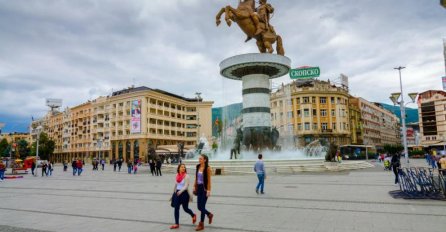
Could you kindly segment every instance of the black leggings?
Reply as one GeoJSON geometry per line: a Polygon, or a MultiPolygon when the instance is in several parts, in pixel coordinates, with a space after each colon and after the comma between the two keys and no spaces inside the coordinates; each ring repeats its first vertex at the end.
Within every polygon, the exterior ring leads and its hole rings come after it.
{"type": "MultiPolygon", "coordinates": [[[[188,208],[189,200],[189,195],[187,191],[187,190],[183,192],[178,196],[176,197],[178,198],[176,202],[174,213],[175,220],[175,224],[179,224],[179,214],[181,204],[183,206],[183,210],[187,213],[192,217],[194,216],[194,214],[192,210],[188,208]]],[[[177,193],[180,190],[176,190],[177,193]]]]}
{"type": "Polygon", "coordinates": [[[199,211],[201,211],[200,222],[204,222],[205,217],[206,215],[209,216],[210,212],[206,210],[206,206],[207,200],[206,191],[203,184],[199,184],[197,187],[197,206],[199,211]]]}
{"type": "Polygon", "coordinates": [[[395,184],[399,183],[398,176],[398,167],[396,166],[392,166],[393,171],[395,176],[395,184]]]}

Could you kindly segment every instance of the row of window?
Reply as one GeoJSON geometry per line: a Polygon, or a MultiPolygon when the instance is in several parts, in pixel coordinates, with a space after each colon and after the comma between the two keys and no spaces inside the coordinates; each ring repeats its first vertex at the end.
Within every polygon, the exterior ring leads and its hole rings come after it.
{"type": "MultiPolygon", "coordinates": [[[[311,123],[307,122],[303,124],[304,127],[303,128],[305,130],[318,130],[319,128],[318,123],[311,123]]],[[[331,128],[329,128],[329,124],[327,123],[321,123],[320,127],[322,131],[329,130],[336,130],[337,126],[336,128],[337,123],[332,123],[331,128]]],[[[339,123],[340,128],[344,130],[348,130],[348,124],[346,123],[339,123]]],[[[298,130],[302,130],[302,123],[298,123],[298,130]]]]}
{"type": "MultiPolygon", "coordinates": [[[[345,109],[339,109],[338,117],[346,117],[347,115],[345,109]]],[[[310,109],[304,109],[303,112],[303,117],[310,117],[310,109]]],[[[319,110],[321,118],[322,117],[326,117],[327,115],[327,110],[325,109],[320,109],[322,110],[319,110]]],[[[294,113],[292,111],[288,111],[290,112],[287,112],[287,118],[289,118],[290,119],[294,117],[294,113]]],[[[277,113],[271,113],[271,115],[272,119],[277,120],[277,113]]],[[[332,109],[331,111],[331,115],[332,117],[336,117],[336,110],[332,109]]],[[[312,117],[317,116],[317,111],[318,110],[314,109],[312,111],[312,117]]],[[[301,110],[297,110],[296,112],[298,117],[302,117],[301,112],[301,110]]],[[[279,117],[283,118],[283,112],[281,112],[279,117]]]]}
{"type": "MultiPolygon", "coordinates": [[[[318,98],[319,103],[321,104],[325,104],[329,101],[332,104],[347,104],[348,100],[349,99],[338,97],[318,97],[312,96],[314,97],[299,97],[295,98],[296,104],[304,103],[303,104],[311,103],[315,104],[318,98]]],[[[282,100],[278,100],[278,101],[273,102],[273,107],[282,106],[283,106],[283,102],[282,100]]],[[[292,105],[292,100],[290,99],[286,100],[285,100],[287,105],[292,105]]]]}

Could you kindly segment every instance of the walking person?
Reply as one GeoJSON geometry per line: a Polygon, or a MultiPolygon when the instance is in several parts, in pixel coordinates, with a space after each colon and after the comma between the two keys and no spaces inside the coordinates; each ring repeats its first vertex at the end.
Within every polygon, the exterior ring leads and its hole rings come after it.
{"type": "Polygon", "coordinates": [[[63,168],[64,166],[63,171],[66,172],[68,167],[67,164],[68,166],[67,160],[64,160],[63,163],[63,168]]]}
{"type": "Polygon", "coordinates": [[[34,172],[36,168],[36,162],[33,161],[31,167],[32,175],[34,175],[32,176],[37,175],[37,169],[36,171],[36,175],[35,172],[34,172]]]}
{"type": "Polygon", "coordinates": [[[74,158],[72,162],[73,176],[75,176],[77,172],[77,162],[74,158]]]}
{"type": "Polygon", "coordinates": [[[174,192],[172,196],[172,203],[174,210],[175,224],[170,227],[170,229],[175,229],[179,228],[179,220],[180,206],[182,206],[184,211],[189,214],[192,218],[192,224],[196,224],[196,215],[189,207],[189,202],[192,202],[192,196],[189,191],[190,178],[187,172],[185,164],[179,164],[177,170],[176,181],[174,187],[174,192]]]}
{"type": "Polygon", "coordinates": [[[117,166],[117,161],[113,159],[113,165],[114,167],[113,171],[116,172],[117,166]]]}
{"type": "Polygon", "coordinates": [[[121,158],[118,160],[118,170],[120,173],[122,165],[123,161],[121,158]]]}
{"type": "Polygon", "coordinates": [[[133,174],[136,174],[138,170],[138,163],[135,161],[133,164],[133,174]]]}
{"type": "Polygon", "coordinates": [[[127,160],[128,174],[131,174],[133,168],[132,161],[131,160],[127,160]]]}
{"type": "Polygon", "coordinates": [[[398,169],[401,167],[400,158],[399,154],[394,154],[392,157],[391,162],[391,166],[395,176],[395,184],[399,183],[398,174],[398,169]]]}
{"type": "Polygon", "coordinates": [[[439,166],[440,164],[439,168],[440,174],[444,175],[445,177],[446,175],[446,155],[442,155],[442,157],[439,161],[439,166]]]}
{"type": "Polygon", "coordinates": [[[196,167],[196,172],[194,186],[194,192],[197,196],[197,207],[199,211],[201,211],[200,221],[198,225],[195,229],[196,231],[200,231],[204,229],[204,221],[206,215],[209,220],[209,224],[212,224],[213,217],[214,215],[208,211],[207,212],[206,206],[207,200],[210,196],[211,192],[211,178],[212,172],[211,168],[208,163],[208,157],[202,153],[199,158],[199,163],[196,167]]]}
{"type": "Polygon", "coordinates": [[[45,162],[44,162],[42,164],[42,176],[41,174],[42,178],[45,174],[47,177],[47,170],[46,172],[47,167],[47,163],[45,162]]]}
{"type": "Polygon", "coordinates": [[[49,160],[47,168],[47,172],[46,175],[48,176],[52,176],[53,167],[53,163],[50,161],[49,160]]]}
{"type": "Polygon", "coordinates": [[[262,161],[263,155],[261,154],[258,155],[258,159],[256,162],[254,166],[254,172],[256,172],[258,179],[258,183],[256,187],[256,193],[259,194],[259,189],[261,194],[264,194],[264,181],[266,177],[266,173],[265,171],[264,164],[263,159],[262,161]]]}
{"type": "Polygon", "coordinates": [[[0,160],[0,181],[1,183],[4,179],[4,174],[6,171],[6,165],[2,162],[4,161],[0,160]]]}
{"type": "Polygon", "coordinates": [[[157,176],[162,176],[161,170],[162,164],[161,159],[158,159],[156,162],[156,172],[157,176]]]}
{"type": "Polygon", "coordinates": [[[153,177],[155,174],[155,161],[154,160],[150,160],[149,163],[150,171],[153,177]]]}
{"type": "Polygon", "coordinates": [[[76,164],[77,172],[78,176],[80,176],[83,170],[82,168],[83,168],[84,163],[83,161],[79,159],[76,164]]]}
{"type": "Polygon", "coordinates": [[[102,171],[104,171],[105,167],[105,161],[106,160],[102,159],[101,160],[102,171]]]}

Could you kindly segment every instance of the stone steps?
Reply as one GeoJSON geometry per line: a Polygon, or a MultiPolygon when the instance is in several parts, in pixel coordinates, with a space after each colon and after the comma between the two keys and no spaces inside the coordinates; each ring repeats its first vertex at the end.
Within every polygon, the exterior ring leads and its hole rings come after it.
{"type": "MultiPolygon", "coordinates": [[[[267,174],[293,174],[303,172],[319,172],[353,170],[373,167],[373,165],[365,161],[343,161],[342,163],[332,162],[326,162],[322,159],[314,159],[310,160],[264,160],[267,174]]],[[[235,175],[254,174],[253,167],[255,160],[231,160],[227,161],[210,161],[210,165],[213,167],[214,174],[221,175],[235,175]]],[[[196,168],[197,161],[188,160],[183,162],[189,171],[190,172],[196,168]]],[[[164,166],[166,171],[166,172],[175,173],[177,166],[175,165],[164,166]]]]}

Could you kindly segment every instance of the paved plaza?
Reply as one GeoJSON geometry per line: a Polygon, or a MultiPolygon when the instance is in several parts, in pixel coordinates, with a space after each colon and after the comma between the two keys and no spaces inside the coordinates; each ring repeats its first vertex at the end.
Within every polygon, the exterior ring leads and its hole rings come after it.
{"type": "MultiPolygon", "coordinates": [[[[389,195],[389,191],[397,190],[398,186],[393,184],[393,172],[384,171],[378,163],[375,168],[346,172],[304,173],[292,175],[280,175],[268,176],[266,182],[265,195],[257,195],[255,191],[256,177],[252,175],[236,176],[214,176],[212,195],[208,202],[207,208],[215,215],[213,225],[207,225],[207,218],[204,231],[342,231],[443,231],[446,224],[446,201],[430,200],[414,200],[394,199],[389,195]]],[[[90,231],[99,232],[122,231],[128,232],[139,231],[170,231],[169,226],[174,222],[173,211],[168,200],[173,189],[174,175],[165,173],[162,177],[152,177],[144,166],[137,175],[128,175],[124,169],[119,173],[112,172],[112,166],[107,166],[105,171],[94,171],[87,165],[86,170],[82,175],[73,177],[70,172],[62,173],[62,167],[57,166],[52,177],[34,177],[28,174],[22,179],[7,180],[0,183],[0,231],[62,231],[67,232],[90,231]]],[[[180,231],[195,231],[190,218],[181,210],[180,215],[180,231]]],[[[198,214],[195,197],[190,209],[198,214]]],[[[422,159],[411,163],[423,165],[422,159]]]]}

